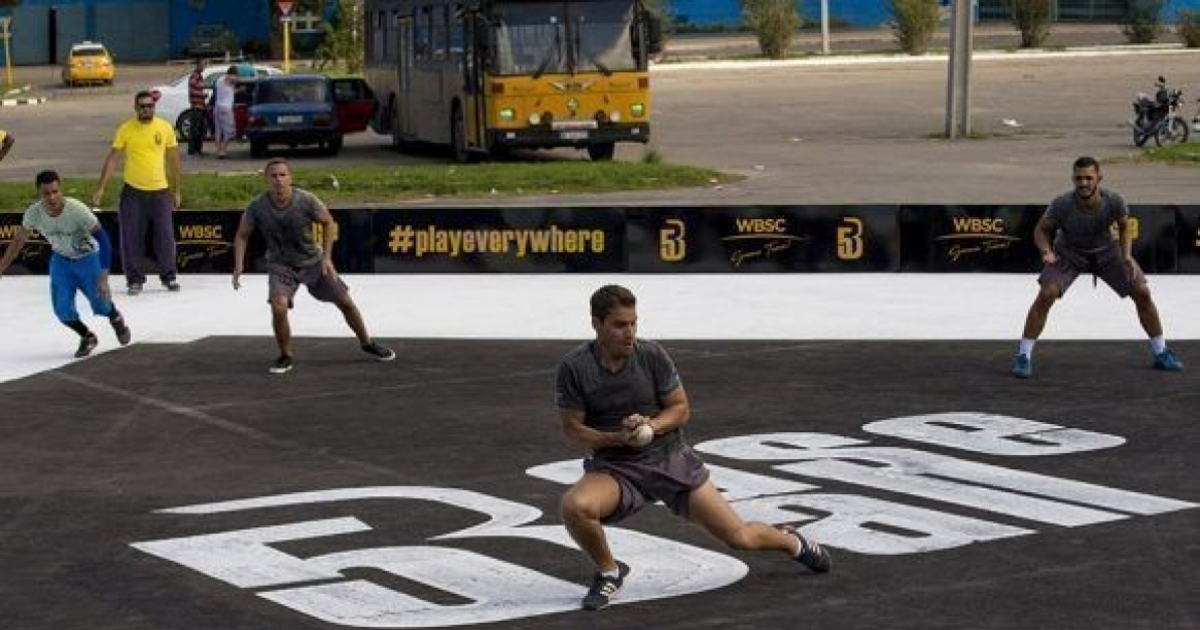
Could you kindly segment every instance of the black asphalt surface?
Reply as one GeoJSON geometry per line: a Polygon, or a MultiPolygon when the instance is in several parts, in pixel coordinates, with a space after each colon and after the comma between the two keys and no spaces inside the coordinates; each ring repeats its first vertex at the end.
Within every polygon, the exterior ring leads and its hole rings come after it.
{"type": "MultiPolygon", "coordinates": [[[[394,363],[373,363],[348,339],[299,339],[297,369],[284,377],[266,374],[274,346],[269,338],[211,338],[188,344],[134,346],[0,386],[0,628],[27,630],[262,630],[354,627],[651,628],[666,630],[705,628],[1180,630],[1200,628],[1200,476],[1197,472],[1200,341],[1174,344],[1191,371],[1171,375],[1150,370],[1147,346],[1136,342],[1042,342],[1037,350],[1035,379],[1020,382],[1007,374],[1011,342],[667,342],[688,388],[693,414],[688,436],[711,465],[749,473],[739,491],[786,510],[834,554],[834,571],[820,576],[773,554],[731,551],[657,506],[623,523],[625,530],[665,541],[619,550],[635,569],[616,605],[594,614],[571,610],[591,572],[579,552],[549,539],[562,536],[556,505],[564,485],[528,474],[530,468],[579,456],[561,439],[552,405],[554,368],[574,342],[390,340],[401,356],[394,363]],[[987,423],[1002,415],[1041,427],[992,441],[1015,447],[1014,453],[983,452],[863,427],[886,418],[961,412],[987,423]],[[292,497],[291,505],[182,513],[162,510],[233,500],[374,487],[372,498],[315,501],[292,497]],[[713,440],[784,433],[762,442],[784,453],[773,462],[715,453],[713,440]],[[454,538],[444,536],[490,520],[471,506],[526,511],[505,529],[454,538]],[[950,523],[976,543],[902,553],[936,540],[925,526],[950,523]],[[439,580],[501,595],[482,613],[471,597],[439,580]],[[335,623],[276,602],[287,597],[349,620],[335,623]],[[716,577],[729,582],[703,592],[688,592],[687,578],[716,577]],[[852,523],[861,525],[881,547],[866,553],[852,523]],[[809,454],[789,440],[855,452],[809,454]],[[559,609],[533,614],[515,612],[548,602],[559,609]],[[1090,450],[1053,452],[1063,444],[1091,444],[1090,450]],[[1038,508],[1022,513],[1008,506],[1025,502],[1038,508]],[[224,566],[218,577],[194,568],[224,566]],[[900,462],[890,469],[871,454],[900,462]]],[[[926,426],[970,440],[985,439],[992,429],[949,419],[926,426]]]]}

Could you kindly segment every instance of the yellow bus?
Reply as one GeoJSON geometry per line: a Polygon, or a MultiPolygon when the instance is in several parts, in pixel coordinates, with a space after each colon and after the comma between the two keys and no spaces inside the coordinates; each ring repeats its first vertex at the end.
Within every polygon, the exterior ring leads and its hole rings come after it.
{"type": "Polygon", "coordinates": [[[639,0],[366,0],[364,7],[365,73],[380,105],[374,123],[377,132],[390,135],[397,149],[416,142],[450,145],[456,159],[463,162],[515,148],[585,148],[592,160],[612,160],[616,142],[647,143],[650,135],[649,57],[661,51],[661,21],[639,0]]]}

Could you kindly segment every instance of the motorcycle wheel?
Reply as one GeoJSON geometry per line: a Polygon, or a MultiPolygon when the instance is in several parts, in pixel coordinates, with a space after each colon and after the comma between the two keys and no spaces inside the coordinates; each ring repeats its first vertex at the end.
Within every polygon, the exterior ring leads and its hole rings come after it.
{"type": "Polygon", "coordinates": [[[1186,122],[1179,118],[1173,118],[1166,124],[1159,127],[1155,134],[1155,141],[1158,146],[1163,146],[1180,143],[1185,143],[1188,139],[1190,130],[1186,122]]]}
{"type": "Polygon", "coordinates": [[[1133,141],[1136,147],[1143,147],[1148,139],[1149,139],[1149,135],[1136,130],[1133,130],[1133,141]]]}

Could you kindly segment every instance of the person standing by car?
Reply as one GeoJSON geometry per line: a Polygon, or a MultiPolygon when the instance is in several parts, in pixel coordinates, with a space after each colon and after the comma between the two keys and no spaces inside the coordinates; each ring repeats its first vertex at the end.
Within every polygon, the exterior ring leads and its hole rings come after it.
{"type": "Polygon", "coordinates": [[[214,85],[214,135],[216,142],[218,159],[226,159],[228,143],[236,136],[236,123],[234,114],[235,98],[238,82],[239,71],[236,65],[231,65],[225,75],[218,79],[214,85]]]}
{"type": "Polygon", "coordinates": [[[206,64],[202,57],[196,57],[194,69],[188,79],[189,117],[188,155],[202,156],[203,144],[207,130],[207,119],[206,106],[207,102],[205,85],[203,73],[206,64]]]}
{"type": "Polygon", "coordinates": [[[121,259],[126,277],[128,295],[141,294],[146,278],[142,266],[147,230],[152,232],[154,254],[163,286],[173,292],[178,291],[175,230],[172,214],[181,204],[182,171],[175,130],[169,123],[155,116],[155,102],[151,93],[144,90],[135,95],[136,117],[127,120],[118,128],[103,167],[99,182],[91,200],[94,207],[100,206],[107,184],[115,169],[120,155],[125,152],[124,186],[121,191],[119,205],[121,259]]]}

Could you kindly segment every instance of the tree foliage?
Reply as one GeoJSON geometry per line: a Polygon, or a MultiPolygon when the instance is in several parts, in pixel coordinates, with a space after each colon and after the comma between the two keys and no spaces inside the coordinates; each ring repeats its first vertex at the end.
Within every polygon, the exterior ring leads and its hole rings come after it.
{"type": "Polygon", "coordinates": [[[921,55],[927,51],[929,44],[941,21],[941,8],[937,0],[887,0],[892,17],[891,27],[898,44],[903,51],[913,55],[921,55]]]}
{"type": "Polygon", "coordinates": [[[780,59],[786,56],[794,36],[800,25],[800,16],[795,0],[741,0],[742,12],[747,24],[756,35],[760,50],[765,57],[773,59],[780,59]]]}
{"type": "Polygon", "coordinates": [[[361,0],[340,0],[335,18],[325,24],[326,33],[323,41],[316,52],[322,66],[326,63],[338,63],[350,74],[361,74],[364,66],[364,47],[361,4],[361,0]]]}

